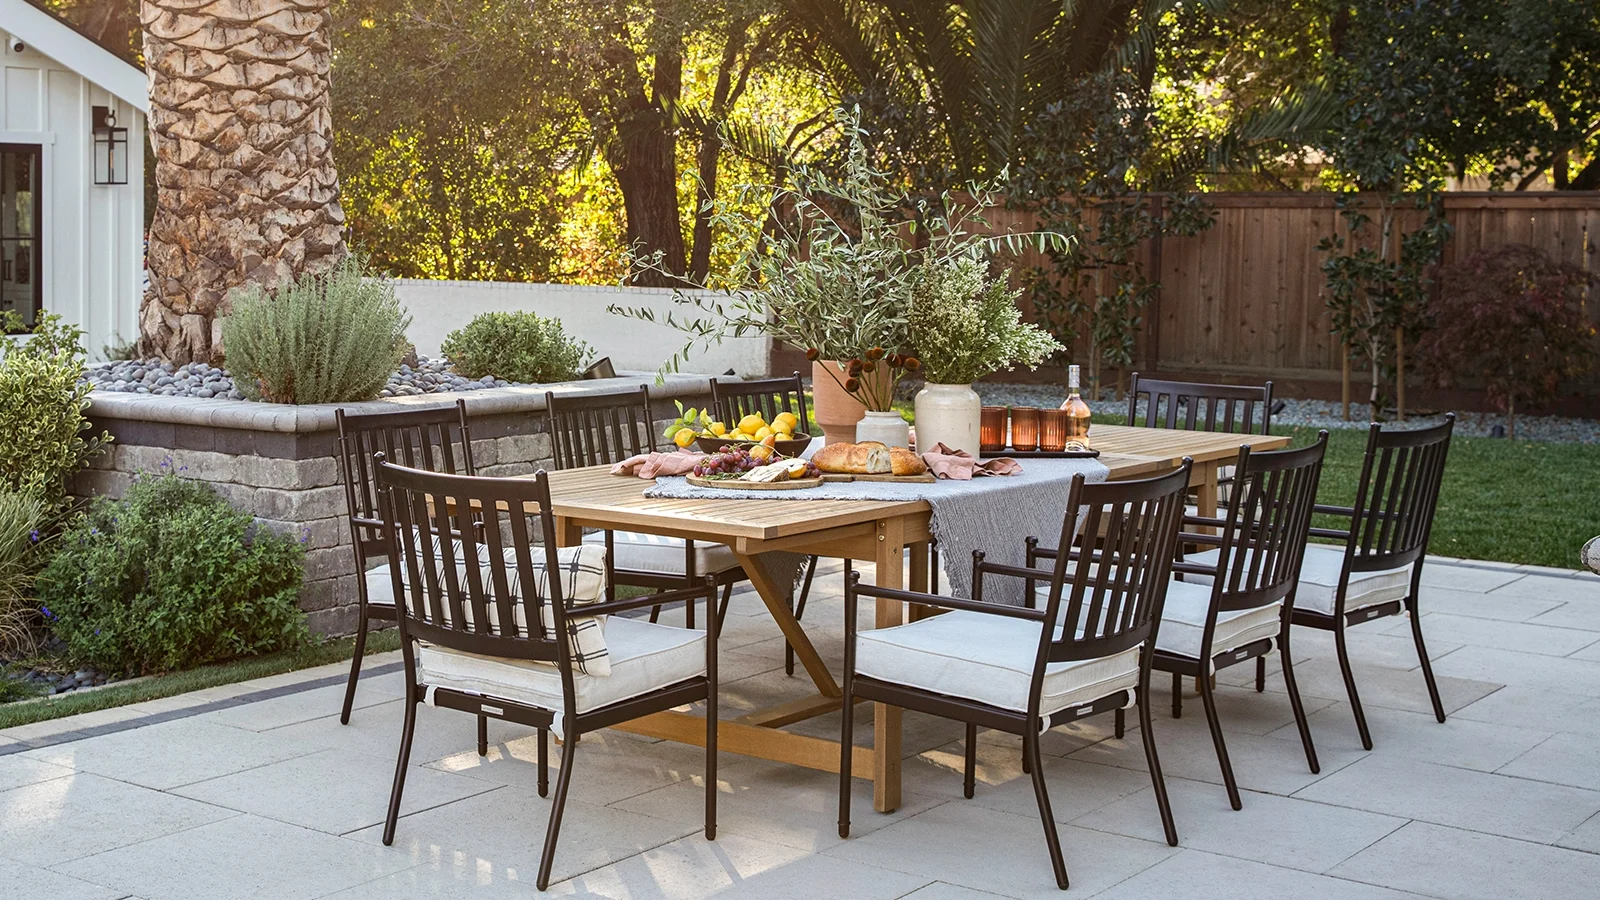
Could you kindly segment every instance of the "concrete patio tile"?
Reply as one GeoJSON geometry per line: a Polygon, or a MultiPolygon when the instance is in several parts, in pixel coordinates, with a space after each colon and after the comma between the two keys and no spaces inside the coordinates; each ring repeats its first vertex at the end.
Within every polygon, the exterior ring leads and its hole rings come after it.
{"type": "MultiPolygon", "coordinates": [[[[953,743],[905,761],[903,775],[905,788],[960,803],[972,804],[1024,816],[1037,816],[1037,807],[1031,776],[1022,773],[1020,751],[979,741],[974,798],[967,800],[962,794],[964,754],[962,743],[953,743]]],[[[1055,819],[1063,824],[1150,786],[1149,775],[1145,771],[1052,757],[1044,759],[1044,773],[1055,819]]],[[[1156,808],[1152,801],[1149,810],[1154,816],[1156,808]]]]}
{"type": "MultiPolygon", "coordinates": [[[[253,731],[266,731],[340,713],[346,686],[340,684],[286,695],[212,713],[207,715],[222,724],[253,731]]],[[[361,709],[404,697],[404,675],[400,671],[382,675],[361,677],[354,700],[354,708],[361,709]]]]}
{"type": "MultiPolygon", "coordinates": [[[[1596,642],[1569,655],[1570,658],[1592,661],[1600,661],[1600,640],[1598,638],[1596,642]]],[[[1600,638],[1600,634],[1595,637],[1600,638]]]]}
{"type": "MultiPolygon", "coordinates": [[[[534,882],[547,829],[551,801],[530,790],[504,788],[401,818],[398,824],[394,847],[414,864],[437,864],[450,876],[534,882]]],[[[569,799],[565,809],[551,879],[554,884],[684,837],[702,840],[700,823],[690,826],[569,799]]],[[[381,824],[349,836],[353,839],[372,844],[381,844],[381,824]]],[[[585,777],[581,768],[574,773],[574,786],[585,777]]],[[[563,892],[574,893],[574,887],[566,887],[563,892]]]]}
{"type": "MultiPolygon", "coordinates": [[[[1496,621],[1441,612],[1424,614],[1422,621],[1424,637],[1432,657],[1437,659],[1446,655],[1445,648],[1468,645],[1555,656],[1565,656],[1600,641],[1600,634],[1536,624],[1496,621]]],[[[1411,642],[1409,620],[1398,620],[1389,632],[1410,646],[1411,642]]],[[[1414,647],[1410,656],[1415,660],[1414,647]]]]}
{"type": "Polygon", "coordinates": [[[1592,900],[1600,875],[1600,857],[1564,849],[1415,821],[1335,868],[1331,875],[1456,900],[1592,900]]]}
{"type": "Polygon", "coordinates": [[[757,900],[810,900],[847,897],[856,900],[885,900],[902,897],[931,881],[925,876],[903,873],[840,858],[811,854],[791,847],[720,832],[714,843],[694,834],[576,877],[562,886],[622,900],[725,898],[751,898],[757,900]]]}
{"type": "Polygon", "coordinates": [[[48,866],[232,817],[233,811],[90,774],[77,774],[41,782],[0,793],[0,857],[48,866]]]}
{"type": "Polygon", "coordinates": [[[1485,647],[1467,647],[1435,662],[1435,673],[1446,677],[1476,679],[1539,689],[1560,691],[1600,698],[1600,662],[1546,656],[1485,647]]]}
{"type": "Polygon", "coordinates": [[[1299,792],[1294,797],[1537,842],[1554,843],[1600,810],[1600,792],[1421,762],[1374,755],[1348,767],[1299,792]]]}
{"type": "Polygon", "coordinates": [[[89,772],[144,786],[164,790],[323,750],[323,744],[297,741],[271,733],[260,735],[197,717],[172,721],[29,751],[24,756],[81,771],[89,772]]]}
{"type": "Polygon", "coordinates": [[[1424,565],[1422,576],[1423,585],[1450,589],[1485,593],[1530,576],[1526,573],[1515,569],[1475,565],[1448,565],[1424,565]]]}
{"type": "Polygon", "coordinates": [[[1600,741],[1596,737],[1563,732],[1555,735],[1497,770],[1499,774],[1600,791],[1600,741]]]}
{"type": "Polygon", "coordinates": [[[521,877],[504,877],[491,873],[468,870],[440,861],[411,867],[402,871],[327,895],[319,900],[438,900],[442,898],[470,897],[474,900],[529,900],[549,896],[573,896],[554,884],[547,893],[539,892],[534,881],[535,872],[514,873],[521,877]]]}
{"type": "Polygon", "coordinates": [[[1525,727],[1552,732],[1568,731],[1600,738],[1600,699],[1566,692],[1509,686],[1455,712],[1454,716],[1490,723],[1525,727]]]}
{"type": "MultiPolygon", "coordinates": [[[[588,804],[607,805],[681,781],[704,785],[705,755],[703,748],[667,741],[653,742],[620,732],[605,731],[584,735],[579,743],[570,797],[588,804]]],[[[527,733],[522,737],[490,747],[489,756],[480,758],[474,749],[430,763],[429,768],[528,790],[536,790],[538,735],[527,733]]],[[[550,780],[553,787],[566,748],[550,738],[550,780]]],[[[724,754],[719,761],[727,763],[740,759],[736,756],[724,754]]]]}
{"type": "MultiPolygon", "coordinates": [[[[322,751],[175,789],[174,793],[223,807],[332,834],[343,834],[383,822],[393,781],[394,760],[337,751],[322,751]]],[[[494,784],[413,765],[408,770],[402,805],[402,815],[450,803],[483,792],[497,790],[494,784]]]]}
{"type": "MultiPolygon", "coordinates": [[[[1479,722],[1459,715],[1449,716],[1445,723],[1438,723],[1432,713],[1419,713],[1367,706],[1365,710],[1376,748],[1384,754],[1488,772],[1492,772],[1551,737],[1552,732],[1510,725],[1479,722]]],[[[1337,703],[1308,716],[1318,752],[1326,750],[1357,753],[1363,751],[1349,703],[1337,703]]],[[[1268,736],[1299,746],[1300,735],[1291,723],[1268,736]]]]}
{"type": "Polygon", "coordinates": [[[26,752],[0,756],[0,792],[74,774],[73,770],[27,757],[26,752]]]}
{"type": "Polygon", "coordinates": [[[0,900],[119,900],[127,896],[126,892],[84,881],[45,869],[7,860],[0,859],[0,900]]]}
{"type": "MultiPolygon", "coordinates": [[[[1352,668],[1363,707],[1381,707],[1418,712],[1432,712],[1432,706],[1420,668],[1411,671],[1355,662],[1352,668]]],[[[1480,668],[1442,671],[1441,663],[1462,653],[1476,652],[1482,649],[1465,647],[1443,658],[1432,652],[1434,672],[1447,715],[1492,693],[1506,683],[1505,679],[1479,673],[1486,671],[1480,668]]],[[[1295,671],[1298,686],[1303,699],[1309,697],[1337,701],[1349,699],[1336,658],[1331,655],[1296,662],[1295,671]]],[[[1284,682],[1269,665],[1268,692],[1284,693],[1284,682]]]]}
{"type": "MultiPolygon", "coordinates": [[[[339,724],[338,713],[261,733],[312,746],[363,754],[393,761],[398,752],[404,716],[404,700],[396,699],[353,711],[349,725],[339,724]]],[[[416,766],[464,752],[471,752],[476,759],[476,718],[457,711],[437,708],[424,704],[418,706],[411,760],[416,766]]],[[[491,746],[534,734],[534,729],[491,718],[487,727],[491,746]]]]}
{"type": "MultiPolygon", "coordinates": [[[[825,853],[944,882],[1018,898],[1061,898],[1056,885],[1038,816],[1018,816],[970,804],[952,802],[832,848],[825,853]]],[[[1178,851],[1162,842],[1151,842],[1070,826],[1059,826],[1058,830],[1072,890],[1086,897],[1135,875],[1178,851]]]]}
{"type": "Polygon", "coordinates": [[[1578,577],[1547,577],[1535,574],[1493,589],[1491,595],[1533,598],[1545,600],[1600,603],[1600,577],[1583,571],[1578,577]]]}
{"type": "MultiPolygon", "coordinates": [[[[1364,754],[1358,752],[1318,749],[1321,774],[1310,773],[1304,753],[1298,745],[1264,736],[1226,732],[1227,751],[1240,788],[1287,796],[1360,759],[1364,754]]],[[[1203,710],[1196,704],[1186,707],[1183,719],[1174,720],[1162,712],[1153,722],[1157,749],[1164,774],[1169,778],[1185,778],[1221,786],[1222,775],[1203,710]]],[[[1147,771],[1142,740],[1130,732],[1128,739],[1107,741],[1072,755],[1072,759],[1147,771]]]]}
{"type": "Polygon", "coordinates": [[[22,743],[36,743],[57,738],[68,733],[138,718],[137,714],[129,711],[127,707],[116,707],[67,717],[37,722],[0,731],[0,738],[22,743]]]}
{"type": "Polygon", "coordinates": [[[1585,600],[1567,602],[1530,620],[1534,624],[1593,632],[1600,632],[1600,603],[1585,600]]]}
{"type": "Polygon", "coordinates": [[[1186,850],[1097,896],[1097,900],[1148,900],[1152,898],[1181,897],[1185,900],[1331,900],[1410,900],[1421,896],[1341,879],[1193,850],[1186,850]]]}
{"type": "MultiPolygon", "coordinates": [[[[841,843],[837,833],[839,779],[836,774],[749,758],[719,770],[718,834],[731,834],[812,852],[841,843]]],[[[612,804],[615,808],[679,822],[692,827],[703,821],[703,781],[696,777],[612,804]]],[[[873,812],[871,782],[857,780],[852,796],[853,831],[864,834],[930,809],[945,799],[919,793],[907,782],[899,809],[889,815],[873,812]]]]}
{"type": "Polygon", "coordinates": [[[1001,896],[986,892],[940,882],[936,882],[906,895],[902,900],[992,900],[1001,896]]]}
{"type": "MultiPolygon", "coordinates": [[[[1528,621],[1561,605],[1561,601],[1545,598],[1455,590],[1424,585],[1420,591],[1419,608],[1424,616],[1437,612],[1502,621],[1528,621]]],[[[1396,618],[1394,624],[1409,629],[1409,623],[1396,618]]]]}
{"type": "Polygon", "coordinates": [[[1597,814],[1556,842],[1558,846],[1582,851],[1594,854],[1600,854],[1600,813],[1597,814]]]}
{"type": "Polygon", "coordinates": [[[253,816],[246,815],[134,844],[67,864],[61,869],[71,875],[122,889],[152,900],[298,900],[317,897],[412,866],[405,854],[253,816]]]}
{"type": "MultiPolygon", "coordinates": [[[[1233,667],[1239,672],[1224,670],[1223,675],[1248,674],[1245,683],[1236,685],[1223,682],[1220,675],[1215,695],[1219,715],[1226,731],[1260,735],[1270,734],[1284,727],[1294,727],[1294,713],[1277,666],[1269,666],[1267,677],[1268,692],[1257,693],[1254,689],[1254,666],[1233,667]]],[[[1160,720],[1171,721],[1171,687],[1169,678],[1161,678],[1153,684],[1152,713],[1160,720]]],[[[1184,718],[1196,715],[1204,717],[1204,706],[1192,679],[1183,680],[1184,718]]],[[[1308,715],[1332,705],[1336,700],[1306,696],[1302,690],[1302,704],[1308,715]]],[[[1130,710],[1130,726],[1135,724],[1130,710]]]]}
{"type": "MultiPolygon", "coordinates": [[[[1232,810],[1225,793],[1209,785],[1181,779],[1167,779],[1167,786],[1182,847],[1316,873],[1324,872],[1407,823],[1407,819],[1252,792],[1242,792],[1242,810],[1232,810]]],[[[1155,841],[1164,840],[1152,790],[1147,789],[1075,820],[1073,825],[1155,841]]]]}
{"type": "MultiPolygon", "coordinates": [[[[1347,631],[1347,645],[1353,664],[1358,667],[1379,666],[1404,671],[1420,669],[1420,663],[1408,620],[1404,620],[1404,632],[1387,633],[1380,628],[1358,626],[1347,631]]],[[[1291,636],[1297,666],[1304,661],[1337,660],[1333,633],[1309,628],[1298,628],[1291,636]]],[[[1431,659],[1437,659],[1461,648],[1465,643],[1443,636],[1437,637],[1426,628],[1429,616],[1424,619],[1424,636],[1431,659]]],[[[1240,683],[1239,676],[1247,676],[1253,685],[1254,667],[1245,663],[1223,672],[1240,683]]]]}

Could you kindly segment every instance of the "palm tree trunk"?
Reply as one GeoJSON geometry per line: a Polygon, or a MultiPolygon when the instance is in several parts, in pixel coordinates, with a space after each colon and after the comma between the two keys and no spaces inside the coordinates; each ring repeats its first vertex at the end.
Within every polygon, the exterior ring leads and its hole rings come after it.
{"type": "Polygon", "coordinates": [[[329,0],[142,0],[141,17],[151,97],[149,128],[156,165],[156,208],[147,251],[150,285],[141,310],[139,353],[178,363],[198,361],[221,364],[221,325],[231,310],[232,292],[245,283],[259,283],[270,289],[305,272],[322,270],[346,255],[338,181],[333,159],[329,90],[329,0]]]}

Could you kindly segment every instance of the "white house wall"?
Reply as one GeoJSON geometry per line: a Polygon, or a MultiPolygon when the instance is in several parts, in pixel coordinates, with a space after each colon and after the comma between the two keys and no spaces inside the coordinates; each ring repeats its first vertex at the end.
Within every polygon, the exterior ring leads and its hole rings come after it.
{"type": "Polygon", "coordinates": [[[137,316],[143,283],[143,182],[145,145],[144,116],[133,106],[31,47],[19,53],[12,51],[9,32],[0,33],[0,143],[41,144],[43,189],[42,228],[44,262],[43,303],[45,311],[57,313],[85,330],[85,343],[92,357],[102,357],[102,346],[137,337],[137,316]],[[97,185],[93,184],[91,107],[108,105],[128,132],[128,185],[97,185]]]}

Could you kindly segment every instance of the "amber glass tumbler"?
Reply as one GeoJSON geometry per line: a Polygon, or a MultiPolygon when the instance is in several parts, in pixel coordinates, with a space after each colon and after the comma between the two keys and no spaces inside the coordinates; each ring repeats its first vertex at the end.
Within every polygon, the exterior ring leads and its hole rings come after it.
{"type": "Polygon", "coordinates": [[[1038,446],[1040,450],[1047,452],[1061,452],[1065,450],[1067,440],[1068,412],[1062,409],[1041,409],[1039,413],[1039,429],[1038,446]]]}
{"type": "Polygon", "coordinates": [[[1016,451],[1031,452],[1037,450],[1039,439],[1040,409],[1032,407],[1012,407],[1010,414],[1011,447],[1016,451]]]}
{"type": "Polygon", "coordinates": [[[1003,406],[985,406],[981,408],[980,425],[980,452],[999,451],[1005,447],[1008,412],[1008,408],[1003,406]]]}

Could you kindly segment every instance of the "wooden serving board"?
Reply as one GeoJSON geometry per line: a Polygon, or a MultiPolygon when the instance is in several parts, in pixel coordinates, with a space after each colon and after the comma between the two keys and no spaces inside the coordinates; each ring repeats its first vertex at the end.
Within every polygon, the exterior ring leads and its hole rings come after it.
{"type": "Polygon", "coordinates": [[[738,479],[714,479],[690,474],[685,476],[687,483],[696,486],[721,489],[761,491],[792,490],[817,487],[823,483],[824,479],[819,477],[770,482],[743,481],[738,479]]]}
{"type": "Polygon", "coordinates": [[[822,481],[835,483],[856,482],[924,483],[936,483],[937,477],[931,472],[927,472],[920,475],[910,476],[898,476],[882,474],[862,474],[828,473],[821,476],[822,481]]]}

